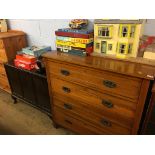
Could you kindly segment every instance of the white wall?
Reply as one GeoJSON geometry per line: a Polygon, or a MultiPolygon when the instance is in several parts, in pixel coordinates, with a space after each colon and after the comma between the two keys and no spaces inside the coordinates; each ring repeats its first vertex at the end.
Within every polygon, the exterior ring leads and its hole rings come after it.
{"type": "MultiPolygon", "coordinates": [[[[30,46],[33,45],[47,45],[51,46],[54,51],[55,48],[55,30],[57,30],[59,28],[64,28],[68,27],[68,22],[69,24],[70,19],[50,19],[46,20],[42,19],[38,20],[22,20],[10,19],[12,20],[8,20],[9,27],[12,29],[21,30],[27,33],[28,42],[30,46]]],[[[144,34],[149,35],[155,35],[155,19],[149,20],[148,19],[144,30],[144,34]]],[[[91,18],[90,23],[90,27],[94,26],[93,25],[93,21],[91,18]]]]}

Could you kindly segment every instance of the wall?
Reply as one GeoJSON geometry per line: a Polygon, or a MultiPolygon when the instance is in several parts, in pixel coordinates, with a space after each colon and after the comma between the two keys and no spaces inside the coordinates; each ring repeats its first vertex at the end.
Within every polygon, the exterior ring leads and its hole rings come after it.
{"type": "MultiPolygon", "coordinates": [[[[52,47],[52,49],[55,49],[55,30],[57,30],[59,28],[64,28],[68,27],[68,22],[69,24],[70,19],[51,19],[29,20],[28,19],[22,20],[11,19],[9,20],[8,21],[9,27],[12,29],[21,30],[27,33],[28,41],[29,45],[48,45],[52,47]]],[[[149,20],[147,20],[147,24],[145,25],[144,34],[149,35],[155,35],[155,19],[149,20]]],[[[94,26],[93,25],[93,20],[90,20],[90,27],[94,26]]]]}

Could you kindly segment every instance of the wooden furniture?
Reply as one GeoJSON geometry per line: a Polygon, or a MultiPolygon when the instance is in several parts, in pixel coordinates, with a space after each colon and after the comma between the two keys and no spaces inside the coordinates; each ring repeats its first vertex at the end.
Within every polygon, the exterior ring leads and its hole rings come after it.
{"type": "Polygon", "coordinates": [[[145,102],[147,98],[149,91],[152,86],[152,82],[154,78],[155,72],[154,67],[145,64],[118,60],[107,58],[94,56],[86,57],[81,57],[70,55],[66,53],[56,52],[52,52],[43,55],[46,66],[46,70],[48,79],[49,88],[51,99],[53,120],[56,126],[62,126],[80,134],[138,134],[141,118],[145,102]]]}
{"type": "Polygon", "coordinates": [[[4,64],[6,71],[7,75],[10,85],[12,93],[12,96],[16,104],[17,100],[18,99],[22,100],[34,107],[46,113],[50,116],[51,116],[51,109],[49,93],[48,88],[47,80],[45,72],[45,70],[41,72],[38,72],[35,70],[30,71],[22,69],[15,67],[13,63],[9,62],[9,63],[4,64]]]}
{"type": "Polygon", "coordinates": [[[148,135],[153,135],[151,134],[155,135],[155,81],[152,89],[152,91],[149,105],[147,109],[146,114],[145,121],[144,121],[142,129],[141,134],[148,135]]]}
{"type": "Polygon", "coordinates": [[[6,32],[1,32],[0,35],[0,89],[2,89],[8,92],[10,92],[10,89],[7,77],[5,71],[3,63],[7,62],[14,59],[17,51],[20,51],[24,46],[25,48],[27,44],[26,41],[26,37],[24,32],[18,31],[10,31],[6,32]]]}

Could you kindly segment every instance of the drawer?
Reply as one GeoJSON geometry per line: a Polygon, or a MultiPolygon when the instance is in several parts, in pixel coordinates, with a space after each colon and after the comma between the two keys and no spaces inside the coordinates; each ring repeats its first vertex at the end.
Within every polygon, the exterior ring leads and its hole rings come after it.
{"type": "Polygon", "coordinates": [[[10,92],[10,88],[9,83],[7,79],[7,76],[6,78],[2,76],[0,76],[0,88],[7,91],[8,92],[10,92]]]}
{"type": "Polygon", "coordinates": [[[1,62],[0,64],[0,75],[6,76],[6,74],[4,66],[1,62]]]}
{"type": "MultiPolygon", "coordinates": [[[[119,127],[114,124],[108,125],[108,127],[104,126],[101,126],[94,124],[86,120],[87,119],[81,119],[83,118],[76,116],[78,115],[72,115],[71,113],[67,112],[62,109],[55,106],[53,107],[54,113],[54,118],[55,122],[62,126],[72,130],[72,131],[80,133],[85,134],[129,134],[130,132],[130,131],[124,128],[119,127]]],[[[105,122],[103,122],[104,125],[107,123],[105,122]]]]}
{"type": "Polygon", "coordinates": [[[3,40],[0,40],[0,49],[3,49],[4,47],[3,40]]]}
{"type": "Polygon", "coordinates": [[[119,125],[127,128],[130,129],[133,127],[134,117],[135,113],[132,111],[126,109],[120,110],[120,112],[119,114],[119,109],[116,108],[118,107],[108,108],[101,104],[103,103],[97,104],[99,103],[93,104],[89,102],[86,103],[78,100],[63,96],[58,94],[54,94],[54,98],[53,102],[54,106],[57,106],[69,112],[77,114],[82,117],[87,119],[91,121],[96,120],[96,121],[100,120],[104,117],[108,118],[109,120],[114,122],[119,125]]]}
{"type": "Polygon", "coordinates": [[[0,62],[7,62],[7,57],[4,49],[0,49],[0,62]]]}
{"type": "Polygon", "coordinates": [[[133,100],[138,100],[139,94],[140,89],[142,80],[141,79],[129,77],[117,74],[104,71],[96,70],[88,68],[83,67],[79,67],[75,65],[69,65],[52,62],[48,61],[47,65],[48,65],[49,70],[50,74],[51,74],[59,78],[77,83],[81,85],[87,86],[98,91],[102,91],[101,92],[105,91],[110,94],[112,93],[114,96],[116,93],[117,97],[119,95],[123,97],[126,97],[133,100]]]}
{"type": "Polygon", "coordinates": [[[79,118],[72,115],[69,115],[69,114],[65,112],[61,109],[57,107],[54,107],[54,118],[55,122],[61,126],[62,126],[75,132],[81,134],[89,135],[96,134],[112,134],[112,133],[104,131],[104,132],[99,130],[99,129],[96,128],[86,121],[84,120],[80,120],[79,118]]]}

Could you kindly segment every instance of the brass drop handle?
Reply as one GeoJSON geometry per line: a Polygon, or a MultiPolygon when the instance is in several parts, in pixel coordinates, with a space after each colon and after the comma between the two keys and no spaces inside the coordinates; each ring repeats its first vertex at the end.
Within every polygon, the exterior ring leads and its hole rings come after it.
{"type": "Polygon", "coordinates": [[[70,104],[66,103],[64,103],[64,108],[67,109],[71,110],[72,108],[72,106],[70,104]]]}
{"type": "Polygon", "coordinates": [[[112,102],[110,101],[104,100],[103,98],[102,103],[102,104],[108,108],[112,108],[114,106],[112,102]]]}
{"type": "Polygon", "coordinates": [[[116,83],[113,82],[108,80],[103,80],[103,85],[104,85],[109,88],[115,88],[116,87],[116,83]]]}
{"type": "Polygon", "coordinates": [[[110,121],[106,120],[107,119],[102,119],[101,121],[102,125],[109,127],[111,127],[112,126],[110,121]]]}
{"type": "Polygon", "coordinates": [[[71,125],[72,125],[72,122],[68,120],[65,120],[65,122],[71,125]]]}
{"type": "Polygon", "coordinates": [[[62,88],[65,93],[70,93],[71,92],[70,88],[65,87],[64,85],[62,88]]]}
{"type": "Polygon", "coordinates": [[[61,72],[62,75],[69,76],[70,74],[70,72],[66,70],[62,69],[61,72]]]}

